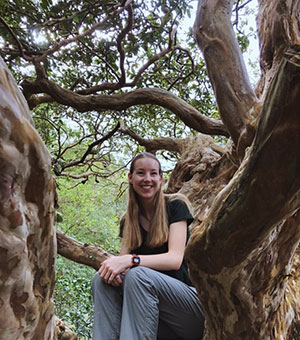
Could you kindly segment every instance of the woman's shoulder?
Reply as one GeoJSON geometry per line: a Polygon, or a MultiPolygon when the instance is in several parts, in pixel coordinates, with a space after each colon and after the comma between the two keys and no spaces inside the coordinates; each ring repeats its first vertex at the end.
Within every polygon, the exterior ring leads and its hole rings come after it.
{"type": "Polygon", "coordinates": [[[191,210],[190,205],[187,200],[182,197],[182,195],[168,195],[168,197],[166,197],[166,205],[167,213],[169,224],[177,222],[183,220],[187,220],[188,226],[193,220],[193,216],[191,210]]]}

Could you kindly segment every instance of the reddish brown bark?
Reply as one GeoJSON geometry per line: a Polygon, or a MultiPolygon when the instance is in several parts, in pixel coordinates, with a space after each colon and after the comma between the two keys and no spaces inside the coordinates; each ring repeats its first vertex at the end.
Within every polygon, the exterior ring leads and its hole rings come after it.
{"type": "Polygon", "coordinates": [[[250,109],[253,110],[256,99],[250,84],[242,56],[230,21],[233,3],[233,1],[223,0],[204,0],[198,2],[198,7],[196,19],[194,26],[194,32],[197,42],[203,53],[207,67],[209,77],[213,86],[220,115],[236,147],[241,137],[243,149],[240,154],[243,154],[245,147],[250,145],[253,138],[253,134],[250,125],[250,109]]]}
{"type": "MultiPolygon", "coordinates": [[[[298,105],[300,94],[300,67],[288,58],[283,61],[278,74],[274,80],[267,97],[253,146],[232,180],[214,201],[207,218],[202,225],[193,235],[187,251],[191,273],[204,306],[207,317],[207,331],[205,339],[288,339],[291,325],[290,313],[286,314],[284,319],[276,318],[276,312],[285,301],[284,296],[287,285],[287,278],[290,274],[290,265],[299,242],[300,228],[299,218],[300,194],[300,156],[298,146],[300,142],[300,123],[298,105]]],[[[291,308],[296,316],[298,311],[291,308]]]]}
{"type": "Polygon", "coordinates": [[[56,249],[56,239],[54,226],[55,212],[55,184],[50,172],[51,166],[50,155],[33,126],[26,101],[20,92],[2,60],[0,59],[0,201],[0,268],[1,286],[0,309],[0,339],[8,340],[30,339],[34,340],[53,339],[55,322],[52,298],[54,286],[56,249]]]}
{"type": "Polygon", "coordinates": [[[108,95],[101,95],[85,96],[62,88],[44,77],[33,82],[23,82],[22,85],[25,94],[29,97],[33,93],[48,93],[58,103],[72,107],[81,112],[96,110],[116,110],[120,111],[135,105],[139,105],[150,104],[159,105],[170,110],[174,113],[188,126],[200,132],[208,134],[228,136],[228,132],[221,121],[216,119],[211,119],[199,113],[197,109],[187,103],[171,93],[165,90],[159,89],[139,89],[119,95],[112,96],[108,95]]]}

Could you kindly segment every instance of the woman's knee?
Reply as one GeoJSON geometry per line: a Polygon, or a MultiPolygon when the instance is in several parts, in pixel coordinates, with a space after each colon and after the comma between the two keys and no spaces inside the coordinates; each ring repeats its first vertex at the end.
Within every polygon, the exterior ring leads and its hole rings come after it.
{"type": "Polygon", "coordinates": [[[140,267],[136,267],[132,268],[126,273],[123,284],[126,286],[130,286],[131,287],[137,285],[149,284],[150,281],[151,283],[151,275],[153,270],[145,267],[139,266],[140,267]]]}

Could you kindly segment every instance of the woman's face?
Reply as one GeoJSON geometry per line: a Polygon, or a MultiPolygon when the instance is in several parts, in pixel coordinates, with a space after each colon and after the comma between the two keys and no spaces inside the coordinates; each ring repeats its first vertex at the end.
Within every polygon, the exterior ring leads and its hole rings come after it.
{"type": "Polygon", "coordinates": [[[133,185],[134,190],[140,199],[150,201],[154,199],[155,195],[160,189],[162,181],[162,177],[159,172],[159,166],[158,162],[154,159],[145,157],[147,158],[141,158],[136,160],[134,164],[134,170],[132,174],[128,173],[129,183],[133,185]]]}

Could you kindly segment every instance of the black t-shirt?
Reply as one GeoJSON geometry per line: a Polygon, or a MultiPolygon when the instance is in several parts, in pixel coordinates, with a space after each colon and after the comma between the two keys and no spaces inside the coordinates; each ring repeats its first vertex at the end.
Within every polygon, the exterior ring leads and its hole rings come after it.
{"type": "MultiPolygon", "coordinates": [[[[168,223],[168,227],[173,223],[182,221],[187,220],[187,241],[188,241],[190,234],[188,226],[192,223],[193,217],[190,212],[185,202],[179,199],[175,199],[171,200],[167,200],[166,204],[168,223]]],[[[168,242],[158,247],[153,248],[146,245],[147,232],[140,224],[140,228],[142,236],[142,242],[141,246],[131,251],[132,254],[144,255],[148,255],[159,254],[168,252],[168,242]]],[[[179,280],[189,285],[192,285],[188,273],[188,268],[185,260],[184,259],[179,270],[160,271],[166,274],[179,280]]],[[[120,235],[122,238],[124,223],[120,223],[120,235]]]]}

